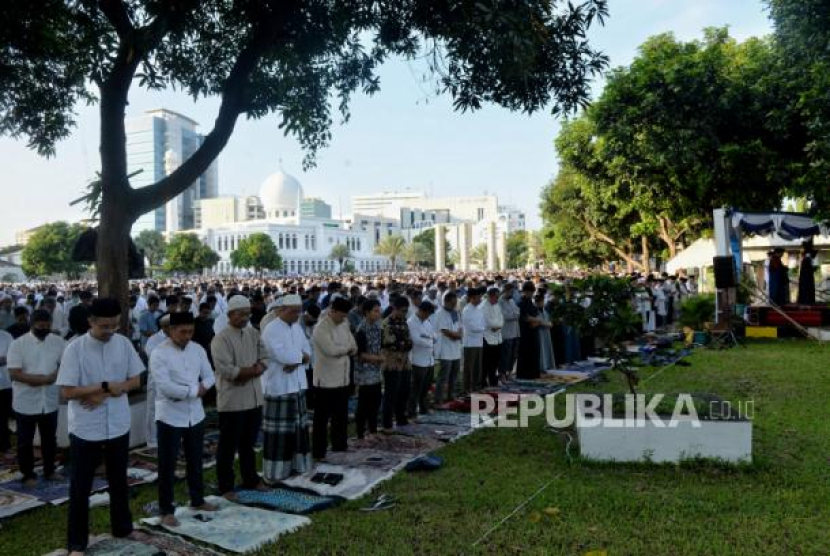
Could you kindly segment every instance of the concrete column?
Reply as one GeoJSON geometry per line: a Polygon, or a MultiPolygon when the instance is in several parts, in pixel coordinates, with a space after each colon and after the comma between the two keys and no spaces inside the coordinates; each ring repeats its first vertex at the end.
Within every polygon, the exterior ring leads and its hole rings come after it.
{"type": "Polygon", "coordinates": [[[459,265],[461,271],[466,272],[470,270],[470,266],[469,255],[471,247],[472,226],[469,223],[459,224],[459,265]]]}
{"type": "Polygon", "coordinates": [[[436,272],[444,272],[446,269],[446,227],[442,224],[440,224],[435,227],[435,264],[436,272]]]}
{"type": "Polygon", "coordinates": [[[488,225],[487,236],[487,262],[486,271],[497,271],[496,235],[496,223],[491,221],[488,225]]]}
{"type": "Polygon", "coordinates": [[[498,249],[498,267],[499,271],[503,271],[507,270],[507,233],[501,230],[498,234],[497,251],[498,249]]]}

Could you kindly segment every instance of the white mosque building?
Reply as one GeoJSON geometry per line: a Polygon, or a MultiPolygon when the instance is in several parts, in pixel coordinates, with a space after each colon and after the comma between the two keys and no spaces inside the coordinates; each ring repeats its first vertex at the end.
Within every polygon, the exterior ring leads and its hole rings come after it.
{"type": "Polygon", "coordinates": [[[338,271],[338,261],[331,259],[330,254],[335,244],[345,244],[351,252],[349,263],[357,272],[375,272],[389,267],[389,259],[374,254],[376,236],[372,232],[349,228],[345,222],[328,218],[302,216],[301,206],[304,198],[302,186],[296,178],[281,171],[268,177],[261,186],[259,196],[241,197],[229,196],[200,200],[196,209],[196,229],[191,231],[222,258],[212,271],[219,274],[241,273],[248,269],[233,268],[231,254],[242,240],[255,233],[266,233],[273,239],[283,260],[283,273],[297,275],[338,271]]]}

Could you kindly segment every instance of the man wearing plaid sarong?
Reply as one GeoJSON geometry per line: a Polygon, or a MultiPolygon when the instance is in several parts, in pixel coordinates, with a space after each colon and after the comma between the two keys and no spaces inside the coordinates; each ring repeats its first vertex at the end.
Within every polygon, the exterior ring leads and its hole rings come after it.
{"type": "Polygon", "coordinates": [[[300,296],[288,295],[283,300],[282,310],[278,318],[268,325],[263,334],[263,339],[272,357],[264,377],[265,408],[262,427],[264,436],[263,457],[263,477],[266,482],[272,483],[283,480],[294,474],[305,473],[313,467],[305,393],[308,386],[305,369],[310,360],[311,348],[306,336],[298,322],[302,310],[300,296]]]}

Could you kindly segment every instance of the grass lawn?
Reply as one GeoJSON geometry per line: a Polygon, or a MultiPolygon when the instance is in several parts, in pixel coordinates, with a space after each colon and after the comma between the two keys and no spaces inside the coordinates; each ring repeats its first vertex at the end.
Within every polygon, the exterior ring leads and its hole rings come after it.
{"type": "MultiPolygon", "coordinates": [[[[754,465],[737,470],[715,465],[682,466],[590,465],[566,458],[564,438],[546,430],[543,418],[533,420],[529,429],[488,429],[475,434],[440,451],[447,463],[441,470],[427,474],[400,474],[374,492],[397,495],[399,503],[392,511],[368,513],[357,510],[367,502],[358,500],[311,516],[314,524],[260,550],[258,554],[332,555],[583,554],[592,550],[607,550],[609,555],[773,555],[830,554],[826,532],[830,523],[830,380],[827,376],[830,348],[797,339],[750,343],[749,348],[720,351],[697,350],[690,359],[692,367],[671,367],[648,381],[654,370],[644,372],[643,392],[715,392],[732,401],[754,399],[754,465]],[[546,483],[547,488],[474,548],[472,544],[546,483]]],[[[0,533],[0,554],[36,556],[64,545],[65,506],[41,508],[5,522],[0,533]]],[[[155,486],[144,486],[132,505],[137,518],[143,504],[156,498],[155,486]]],[[[94,532],[107,531],[107,508],[92,510],[94,532]]],[[[613,374],[598,390],[624,391],[623,379],[613,374]]]]}

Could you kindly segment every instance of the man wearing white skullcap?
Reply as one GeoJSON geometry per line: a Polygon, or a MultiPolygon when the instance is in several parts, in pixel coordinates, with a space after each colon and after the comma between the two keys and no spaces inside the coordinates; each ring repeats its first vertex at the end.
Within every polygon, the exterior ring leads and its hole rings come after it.
{"type": "Polygon", "coordinates": [[[263,338],[270,355],[269,365],[264,377],[265,409],[263,419],[264,444],[263,459],[263,477],[266,482],[273,483],[287,478],[294,473],[304,473],[311,469],[313,463],[311,453],[310,435],[306,401],[307,379],[305,366],[309,365],[312,349],[298,321],[302,311],[302,301],[299,295],[291,294],[284,297],[279,316],[268,325],[263,334],[263,338]]]}

